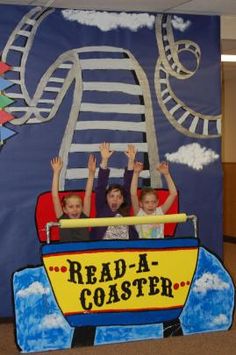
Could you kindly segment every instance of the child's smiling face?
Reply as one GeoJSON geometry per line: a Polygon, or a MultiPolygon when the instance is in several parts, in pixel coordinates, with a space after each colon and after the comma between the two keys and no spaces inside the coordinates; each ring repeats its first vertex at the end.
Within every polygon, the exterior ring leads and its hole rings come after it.
{"type": "Polygon", "coordinates": [[[145,213],[149,215],[154,213],[156,209],[158,204],[158,200],[156,194],[155,194],[151,192],[146,194],[145,194],[140,202],[140,206],[141,206],[145,213]]]}
{"type": "Polygon", "coordinates": [[[80,218],[81,213],[83,208],[82,201],[80,198],[81,197],[74,196],[70,196],[72,197],[67,198],[65,202],[65,204],[63,208],[63,212],[71,219],[80,218]]]}

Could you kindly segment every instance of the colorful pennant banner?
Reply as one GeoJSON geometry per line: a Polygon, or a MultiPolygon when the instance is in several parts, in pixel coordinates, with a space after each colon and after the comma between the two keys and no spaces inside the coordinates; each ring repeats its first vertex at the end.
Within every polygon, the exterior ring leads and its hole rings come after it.
{"type": "Polygon", "coordinates": [[[9,138],[15,134],[17,133],[15,132],[14,131],[7,128],[3,126],[0,126],[0,141],[1,143],[5,140],[9,138]]]}
{"type": "Polygon", "coordinates": [[[15,101],[13,100],[12,100],[6,96],[2,95],[0,95],[0,108],[3,108],[9,105],[15,101]]]}
{"type": "Polygon", "coordinates": [[[9,87],[13,85],[14,83],[10,81],[4,79],[0,77],[0,91],[3,90],[4,90],[9,87]]]}
{"type": "Polygon", "coordinates": [[[0,61],[0,74],[6,73],[5,72],[10,70],[12,68],[7,64],[5,63],[0,61]]]}
{"type": "Polygon", "coordinates": [[[2,124],[8,122],[14,118],[14,116],[7,112],[3,110],[0,110],[0,124],[2,124]]]}

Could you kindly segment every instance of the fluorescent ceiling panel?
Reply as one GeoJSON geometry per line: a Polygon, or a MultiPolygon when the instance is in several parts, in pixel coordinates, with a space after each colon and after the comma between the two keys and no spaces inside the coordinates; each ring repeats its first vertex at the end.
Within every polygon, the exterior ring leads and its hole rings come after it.
{"type": "Polygon", "coordinates": [[[236,62],[236,55],[232,55],[222,54],[221,57],[221,62],[236,62]]]}

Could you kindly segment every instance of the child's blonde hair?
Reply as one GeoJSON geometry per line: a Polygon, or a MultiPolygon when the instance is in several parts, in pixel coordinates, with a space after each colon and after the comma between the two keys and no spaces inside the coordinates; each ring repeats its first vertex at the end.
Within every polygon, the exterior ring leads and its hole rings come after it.
{"type": "Polygon", "coordinates": [[[149,194],[152,194],[156,196],[156,197],[158,201],[158,197],[156,191],[156,190],[150,187],[146,187],[142,189],[140,195],[140,201],[143,201],[144,197],[149,194]]]}
{"type": "Polygon", "coordinates": [[[63,207],[65,207],[67,203],[70,198],[78,198],[79,201],[80,199],[81,203],[82,204],[83,204],[83,200],[82,199],[78,194],[74,193],[70,193],[62,197],[61,202],[63,207]]]}

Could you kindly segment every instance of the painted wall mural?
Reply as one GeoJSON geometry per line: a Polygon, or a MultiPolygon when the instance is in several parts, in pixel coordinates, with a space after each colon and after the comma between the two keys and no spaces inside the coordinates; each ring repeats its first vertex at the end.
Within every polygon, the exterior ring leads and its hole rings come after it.
{"type": "MultiPolygon", "coordinates": [[[[231,326],[234,306],[234,287],[230,277],[219,259],[222,255],[222,176],[220,158],[221,112],[220,81],[220,50],[219,17],[209,16],[105,12],[65,10],[43,7],[1,6],[0,23],[3,29],[0,38],[1,53],[0,74],[0,140],[1,144],[0,159],[1,168],[0,181],[0,243],[3,254],[0,261],[0,292],[4,301],[0,306],[0,317],[15,315],[18,346],[25,352],[62,349],[80,345],[81,334],[86,334],[88,345],[164,337],[174,333],[178,335],[227,329],[231,326]],[[155,167],[161,161],[168,160],[178,191],[178,211],[199,216],[198,237],[193,237],[192,227],[187,223],[179,224],[171,240],[94,242],[70,244],[55,243],[45,246],[38,238],[36,206],[39,196],[50,190],[52,174],[49,160],[54,156],[61,156],[64,163],[60,178],[60,191],[84,189],[88,172],[87,165],[88,155],[93,152],[99,161],[100,157],[99,144],[108,141],[115,152],[110,161],[110,182],[120,182],[126,162],[124,152],[129,143],[137,147],[137,159],[143,162],[144,168],[140,176],[140,186],[151,186],[158,189],[165,188],[165,183],[155,167]],[[92,265],[108,275],[111,270],[102,271],[97,265],[99,253],[105,257],[107,249],[122,250],[127,257],[121,259],[115,251],[111,254],[113,262],[128,268],[131,264],[136,266],[136,273],[148,272],[135,280],[127,272],[120,276],[121,285],[114,287],[114,274],[106,288],[98,284],[81,292],[80,297],[87,313],[93,303],[99,308],[101,300],[109,295],[111,304],[123,300],[119,317],[110,314],[94,317],[90,311],[74,322],[66,321],[49,273],[58,268],[57,264],[45,266],[46,255],[76,252],[87,256],[87,250],[96,250],[92,265]],[[151,319],[146,319],[145,306],[147,299],[136,305],[139,312],[143,307],[143,317],[130,310],[127,301],[135,293],[137,299],[144,292],[155,295],[162,292],[163,297],[175,301],[164,304],[169,310],[165,312],[161,303],[157,312],[154,301],[151,319]],[[195,254],[191,275],[181,275],[181,251],[186,248],[195,254]],[[165,274],[165,259],[173,248],[177,250],[176,261],[180,272],[178,276],[170,270],[165,274]],[[155,259],[163,269],[156,274],[152,258],[156,252],[155,259]],[[183,303],[176,295],[186,292],[183,303]],[[136,282],[136,291],[131,290],[130,284],[136,282]],[[156,284],[162,281],[162,290],[156,284]],[[196,318],[196,309],[201,310],[196,318]],[[12,301],[12,282],[14,297],[12,301]],[[223,296],[226,302],[220,302],[223,296]]],[[[59,262],[66,278],[73,278],[72,273],[68,276],[71,265],[89,268],[89,264],[73,258],[59,262]]],[[[66,314],[74,313],[67,305],[68,301],[65,295],[66,314]]]]}

